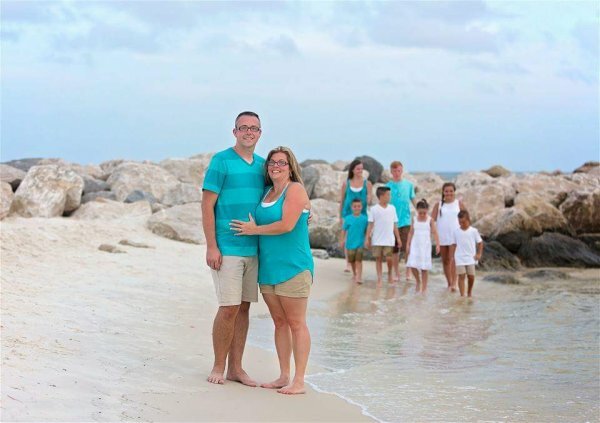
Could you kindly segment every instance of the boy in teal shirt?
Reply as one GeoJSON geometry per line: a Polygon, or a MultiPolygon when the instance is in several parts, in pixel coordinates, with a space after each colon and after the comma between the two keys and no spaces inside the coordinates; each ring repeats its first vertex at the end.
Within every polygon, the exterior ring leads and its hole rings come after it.
{"type": "MultiPolygon", "coordinates": [[[[402,244],[400,247],[395,246],[393,250],[392,261],[393,270],[395,274],[395,280],[399,280],[400,276],[399,266],[400,252],[405,253],[407,244],[407,239],[411,224],[411,211],[410,207],[411,201],[415,206],[415,192],[414,185],[409,181],[403,178],[403,166],[401,162],[397,161],[393,161],[390,166],[390,169],[393,179],[386,184],[391,190],[391,203],[396,209],[398,220],[398,228],[402,244]]],[[[406,280],[408,280],[410,273],[407,267],[406,280]]]]}
{"type": "Polygon", "coordinates": [[[345,216],[341,235],[340,246],[342,249],[346,248],[348,261],[351,265],[353,274],[353,281],[357,283],[362,283],[362,267],[363,249],[365,241],[365,235],[368,224],[368,220],[367,216],[361,213],[363,208],[361,199],[357,198],[352,201],[351,205],[352,215],[345,216]]]}

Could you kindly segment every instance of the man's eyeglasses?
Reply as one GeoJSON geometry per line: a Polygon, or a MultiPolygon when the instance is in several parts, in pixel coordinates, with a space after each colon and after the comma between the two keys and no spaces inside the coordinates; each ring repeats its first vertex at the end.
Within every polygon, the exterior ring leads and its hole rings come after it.
{"type": "Polygon", "coordinates": [[[243,125],[239,127],[238,126],[237,130],[242,132],[246,132],[249,130],[252,132],[258,132],[262,129],[260,127],[256,126],[251,126],[243,125]]]}
{"type": "Polygon", "coordinates": [[[289,163],[283,160],[273,161],[275,160],[269,160],[268,162],[267,160],[267,165],[271,167],[275,166],[282,167],[287,166],[289,163]]]}

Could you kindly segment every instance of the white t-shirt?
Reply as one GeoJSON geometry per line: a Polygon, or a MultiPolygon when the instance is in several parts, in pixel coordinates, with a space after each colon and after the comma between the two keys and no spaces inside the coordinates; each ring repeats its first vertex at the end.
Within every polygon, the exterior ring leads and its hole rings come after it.
{"type": "Polygon", "coordinates": [[[378,204],[372,206],[368,214],[368,221],[373,223],[373,228],[371,240],[371,246],[394,246],[395,242],[394,229],[397,225],[398,219],[395,207],[389,203],[385,208],[378,204]]]}
{"type": "Polygon", "coordinates": [[[477,251],[477,244],[483,241],[477,229],[471,226],[466,230],[459,228],[454,231],[453,244],[456,244],[456,248],[454,256],[456,265],[472,265],[476,264],[475,256],[477,251]]]}

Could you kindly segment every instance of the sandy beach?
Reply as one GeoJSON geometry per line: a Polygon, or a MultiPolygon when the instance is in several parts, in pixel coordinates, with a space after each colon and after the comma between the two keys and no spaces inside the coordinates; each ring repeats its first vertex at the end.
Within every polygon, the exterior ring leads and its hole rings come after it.
{"type": "MultiPolygon", "coordinates": [[[[2,421],[368,421],[359,408],[337,397],[309,389],[306,395],[288,397],[267,389],[246,387],[232,381],[220,387],[204,381],[213,360],[210,333],[216,304],[211,277],[204,263],[205,247],[173,241],[153,234],[144,227],[144,219],[114,220],[33,219],[9,218],[1,222],[2,340],[2,421]],[[124,253],[111,253],[97,249],[102,244],[113,245],[124,253]],[[148,248],[120,245],[122,239],[148,248]]],[[[277,358],[274,353],[248,346],[244,358],[245,369],[260,383],[275,378],[278,372],[277,358]]],[[[316,260],[318,279],[313,294],[314,298],[328,298],[347,286],[327,277],[334,265],[332,261],[316,260]]],[[[254,316],[268,313],[262,301],[251,309],[254,316]]],[[[315,365],[309,367],[308,374],[321,372],[315,365]]]]}

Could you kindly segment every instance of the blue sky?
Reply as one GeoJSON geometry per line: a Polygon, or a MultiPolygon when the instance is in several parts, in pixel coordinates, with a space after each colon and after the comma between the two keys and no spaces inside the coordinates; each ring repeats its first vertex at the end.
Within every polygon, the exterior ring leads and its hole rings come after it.
{"type": "Polygon", "coordinates": [[[299,158],[350,159],[357,155],[369,154],[386,164],[399,159],[412,171],[457,171],[479,169],[498,163],[514,170],[571,170],[588,160],[599,160],[599,47],[600,9],[598,1],[334,2],[218,2],[104,1],[106,2],[1,1],[2,44],[1,67],[1,161],[27,157],[59,157],[81,163],[97,163],[110,159],[159,160],[224,149],[232,144],[233,117],[244,109],[260,113],[264,132],[256,152],[263,154],[276,145],[290,145],[299,158]]]}

